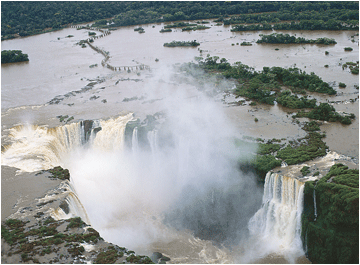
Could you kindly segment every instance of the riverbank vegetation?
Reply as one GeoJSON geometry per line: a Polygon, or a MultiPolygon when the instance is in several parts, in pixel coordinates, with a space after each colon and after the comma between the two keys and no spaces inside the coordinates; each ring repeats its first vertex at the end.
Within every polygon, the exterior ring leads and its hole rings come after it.
{"type": "Polygon", "coordinates": [[[240,148],[257,148],[256,154],[252,157],[241,161],[239,161],[239,167],[244,171],[253,170],[257,175],[259,181],[264,182],[265,180],[266,173],[275,168],[281,166],[282,162],[288,165],[298,164],[326,155],[328,147],[322,139],[326,136],[318,131],[320,131],[319,123],[314,121],[310,122],[306,122],[302,125],[302,129],[308,133],[305,137],[288,141],[285,139],[270,139],[265,142],[262,138],[254,139],[250,137],[243,138],[245,140],[235,139],[235,145],[240,148]]]}
{"type": "Polygon", "coordinates": [[[166,29],[164,28],[160,30],[160,33],[168,32],[172,32],[172,29],[168,28],[166,29]]]}
{"type": "Polygon", "coordinates": [[[182,31],[188,31],[195,30],[193,31],[200,30],[209,29],[210,27],[203,25],[197,25],[193,27],[191,27],[191,26],[183,28],[182,27],[182,31]]]}
{"type": "Polygon", "coordinates": [[[5,50],[1,51],[1,62],[2,64],[9,63],[20,62],[29,61],[28,54],[23,54],[21,50],[5,50]]]}
{"type": "Polygon", "coordinates": [[[330,168],[329,173],[316,182],[314,181],[309,181],[305,183],[304,194],[304,210],[302,216],[302,239],[304,248],[306,243],[307,254],[310,260],[315,263],[334,263],[355,264],[359,263],[359,188],[359,169],[350,169],[346,166],[342,164],[335,164],[330,168]]]}
{"type": "Polygon", "coordinates": [[[181,27],[179,28],[186,27],[192,27],[198,25],[196,24],[192,24],[185,22],[174,22],[176,23],[165,25],[164,27],[165,29],[172,28],[176,28],[181,27]]]}
{"type": "Polygon", "coordinates": [[[244,42],[246,41],[243,42],[239,45],[244,46],[252,46],[252,43],[248,42],[244,42]]]}
{"type": "Polygon", "coordinates": [[[64,2],[58,1],[30,2],[24,1],[20,4],[13,1],[5,1],[0,4],[2,9],[1,24],[2,40],[22,36],[37,34],[60,29],[73,24],[87,23],[91,21],[96,21],[96,26],[103,27],[114,27],[173,21],[207,19],[216,18],[218,22],[222,22],[226,25],[243,23],[247,25],[235,25],[244,30],[273,29],[312,30],[340,30],[349,29],[358,30],[359,4],[355,1],[296,2],[268,1],[259,2],[247,1],[243,2],[231,1],[220,2],[216,1],[135,1],[104,1],[91,2],[85,1],[70,1],[64,2]],[[272,27],[269,23],[276,23],[272,27]],[[261,25],[248,25],[257,23],[261,25]]]}
{"type": "Polygon", "coordinates": [[[283,44],[321,44],[326,45],[335,44],[337,43],[335,39],[325,38],[327,37],[319,38],[315,39],[317,40],[307,39],[300,37],[291,36],[288,34],[277,33],[273,33],[269,35],[260,34],[261,39],[257,40],[256,44],[257,43],[262,43],[283,44]]]}

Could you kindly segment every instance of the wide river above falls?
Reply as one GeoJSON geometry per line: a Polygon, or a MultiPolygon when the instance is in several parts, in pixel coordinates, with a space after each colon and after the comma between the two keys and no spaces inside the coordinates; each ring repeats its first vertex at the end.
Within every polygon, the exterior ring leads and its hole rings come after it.
{"type": "MultiPolygon", "coordinates": [[[[122,99],[146,94],[146,88],[156,90],[152,77],[164,80],[171,65],[193,61],[195,56],[200,56],[200,49],[205,58],[207,54],[225,58],[231,63],[239,61],[260,71],[265,66],[297,67],[308,73],[313,72],[327,82],[331,82],[338,93],[338,96],[310,95],[321,101],[336,101],[335,107],[337,111],[343,111],[358,114],[358,101],[349,104],[349,99],[357,99],[359,79],[347,69],[341,69],[344,62],[357,62],[359,57],[358,37],[354,31],[288,31],[282,32],[315,40],[320,37],[335,38],[337,45],[295,45],[255,44],[260,34],[268,34],[272,32],[231,32],[230,27],[216,26],[210,23],[211,29],[186,32],[176,29],[169,33],[159,33],[164,24],[155,24],[143,25],[146,33],[140,34],[132,29],[136,27],[122,27],[106,37],[95,40],[94,45],[109,52],[110,58],[108,63],[114,66],[134,66],[138,64],[150,65],[152,73],[144,73],[139,77],[133,73],[115,72],[101,66],[104,56],[89,48],[82,48],[76,44],[79,40],[88,38],[88,30],[77,30],[73,28],[19,39],[2,41],[2,50],[18,49],[29,55],[30,62],[2,65],[1,93],[2,123],[3,129],[27,120],[39,124],[49,124],[48,119],[53,119],[59,115],[71,114],[75,119],[104,118],[116,114],[121,110],[138,113],[153,113],[152,107],[127,102],[123,103],[122,99]],[[80,94],[68,99],[57,105],[44,105],[56,96],[80,89],[98,77],[107,79],[97,87],[111,86],[106,90],[90,90],[89,95],[80,94]],[[182,41],[197,40],[201,45],[197,48],[167,48],[162,45],[173,40],[182,41]],[[142,82],[130,81],[123,81],[115,88],[114,83],[121,78],[142,79],[142,82]],[[92,94],[97,94],[101,97],[95,101],[88,100],[92,94]],[[28,108],[12,109],[21,106],[40,106],[29,111],[28,108]],[[244,41],[251,42],[253,46],[244,46],[236,45],[244,41]],[[337,86],[339,82],[345,83],[347,88],[341,89],[337,86]],[[353,51],[345,52],[343,47],[352,47],[353,51]],[[101,99],[107,99],[107,105],[101,104],[101,99]],[[329,55],[325,56],[325,51],[329,51],[329,55]],[[89,68],[95,63],[97,67],[89,68]],[[75,37],[66,38],[69,34],[75,37]]],[[[231,120],[246,134],[256,137],[271,138],[295,137],[301,133],[296,125],[285,115],[290,111],[279,106],[267,106],[263,105],[252,107],[247,105],[243,106],[224,106],[231,120]],[[254,117],[261,117],[258,123],[254,123],[254,117]]],[[[350,156],[358,158],[358,118],[350,125],[326,124],[322,127],[327,133],[326,141],[332,150],[350,156]]],[[[237,101],[230,98],[228,102],[237,101]]]]}

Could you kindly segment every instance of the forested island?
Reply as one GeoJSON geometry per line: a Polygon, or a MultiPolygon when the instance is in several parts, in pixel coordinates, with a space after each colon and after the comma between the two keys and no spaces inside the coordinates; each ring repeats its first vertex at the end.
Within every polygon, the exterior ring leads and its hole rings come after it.
{"type": "Polygon", "coordinates": [[[2,9],[1,24],[2,40],[22,36],[26,36],[64,28],[72,24],[87,23],[91,21],[96,21],[95,26],[100,27],[113,27],[172,21],[204,19],[214,18],[218,22],[222,22],[226,25],[244,23],[248,25],[235,25],[231,31],[252,30],[290,29],[297,30],[331,30],[358,29],[359,6],[358,2],[348,1],[308,2],[304,3],[296,1],[292,2],[267,2],[247,1],[243,2],[231,1],[222,2],[216,1],[132,1],[86,2],[72,1],[64,2],[60,1],[50,2],[28,2],[4,1],[1,5],[2,9]],[[269,23],[275,23],[272,27],[269,23]]]}
{"type": "Polygon", "coordinates": [[[169,43],[164,43],[163,46],[166,47],[195,47],[200,45],[201,44],[195,41],[197,40],[192,40],[194,41],[173,41],[169,43]]]}
{"type": "Polygon", "coordinates": [[[1,62],[2,64],[9,63],[20,62],[29,61],[28,56],[28,54],[23,54],[21,50],[3,50],[1,53],[1,62]]]}
{"type": "Polygon", "coordinates": [[[324,38],[317,38],[316,40],[308,39],[301,37],[290,36],[289,34],[275,33],[273,33],[269,35],[260,34],[261,39],[257,40],[256,44],[257,43],[263,43],[284,44],[321,44],[325,45],[336,44],[337,42],[333,39],[322,37],[324,38]]]}

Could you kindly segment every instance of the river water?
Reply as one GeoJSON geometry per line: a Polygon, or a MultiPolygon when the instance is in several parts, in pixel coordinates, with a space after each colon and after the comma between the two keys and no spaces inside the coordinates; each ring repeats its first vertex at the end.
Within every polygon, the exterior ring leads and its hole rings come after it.
{"type": "MultiPolygon", "coordinates": [[[[341,67],[342,63],[359,61],[359,40],[354,31],[291,31],[283,32],[311,39],[322,37],[336,38],[337,44],[332,46],[310,45],[268,45],[255,43],[260,34],[267,34],[271,32],[231,32],[229,27],[211,25],[211,29],[187,32],[175,29],[170,33],[159,33],[164,24],[142,25],[146,31],[142,35],[134,31],[135,26],[120,28],[109,35],[95,40],[94,45],[110,53],[109,64],[115,66],[135,66],[141,64],[150,65],[151,71],[114,72],[100,65],[104,57],[89,47],[83,48],[75,44],[80,40],[88,38],[88,30],[78,30],[70,28],[55,32],[2,42],[2,50],[20,50],[29,55],[29,62],[3,65],[1,75],[2,145],[10,143],[8,135],[14,125],[29,124],[51,127],[64,125],[56,116],[67,115],[75,117],[73,122],[88,119],[105,119],[134,112],[134,117],[143,119],[148,115],[166,109],[180,125],[175,127],[181,141],[181,133],[195,135],[203,129],[214,133],[200,133],[198,138],[189,137],[189,141],[200,149],[218,139],[215,135],[240,137],[245,135],[267,139],[278,138],[294,139],[305,135],[296,123],[292,122],[290,110],[277,105],[242,106],[226,104],[240,100],[229,95],[223,96],[221,90],[235,87],[231,80],[215,84],[212,79],[204,85],[206,93],[217,91],[215,98],[204,97],[202,92],[194,88],[193,82],[181,76],[172,69],[173,64],[194,61],[194,57],[208,54],[225,58],[231,63],[239,61],[260,71],[264,66],[298,67],[308,73],[314,72],[327,82],[331,82],[338,92],[338,96],[310,95],[320,101],[336,101],[333,106],[339,111],[358,114],[358,76],[341,67]],[[162,43],[174,41],[195,40],[201,44],[198,48],[165,48],[162,43]],[[239,46],[242,41],[252,42],[253,46],[239,46]],[[56,97],[61,99],[57,105],[48,103],[56,97]],[[338,87],[339,81],[348,85],[343,90],[338,87]],[[88,90],[80,90],[92,82],[95,84],[88,90]],[[345,52],[343,47],[353,47],[353,52],[345,52]]],[[[162,227],[163,234],[160,238],[168,238],[152,245],[151,251],[167,249],[174,262],[205,263],[237,262],[228,250],[213,246],[210,241],[200,241],[186,233],[169,231],[162,227]]],[[[325,140],[331,150],[359,161],[359,125],[357,117],[351,125],[345,126],[335,123],[325,123],[321,129],[327,133],[325,140]]],[[[103,174],[103,169],[114,157],[106,155],[98,161],[90,154],[78,160],[59,162],[73,168],[74,174],[84,172],[103,174]],[[96,165],[91,172],[77,164],[88,165],[96,165]]],[[[149,216],[148,225],[156,227],[164,225],[159,220],[149,216]]],[[[130,169],[117,166],[105,171],[111,177],[116,171],[130,169]]],[[[118,193],[105,187],[102,192],[110,192],[105,197],[108,201],[118,193]]],[[[156,176],[155,172],[170,175],[172,168],[157,172],[150,168],[149,175],[156,176]]],[[[158,200],[154,199],[157,205],[162,205],[161,199],[171,195],[162,191],[158,200]]],[[[264,262],[285,261],[275,254],[264,262]]],[[[255,201],[262,200],[257,188],[253,187],[255,201]]],[[[212,158],[200,158],[195,155],[194,159],[210,162],[212,158]]],[[[87,190],[80,190],[83,183],[77,187],[79,194],[86,194],[87,190]]],[[[112,226],[104,229],[111,239],[112,226]]],[[[139,199],[143,206],[148,204],[146,197],[139,199]]],[[[103,184],[115,185],[110,180],[105,179],[103,184]]],[[[179,145],[179,155],[186,148],[179,145]]],[[[146,224],[142,223],[140,231],[144,231],[146,224]]],[[[136,192],[129,192],[130,196],[136,197],[136,192]]],[[[253,204],[252,214],[257,212],[253,204]]],[[[256,257],[252,257],[251,262],[256,262],[256,257]]],[[[195,167],[198,172],[205,169],[195,167]]],[[[34,133],[34,139],[41,137],[34,133]]],[[[140,236],[136,232],[132,238],[140,236]]],[[[139,170],[139,175],[146,173],[139,170]]]]}

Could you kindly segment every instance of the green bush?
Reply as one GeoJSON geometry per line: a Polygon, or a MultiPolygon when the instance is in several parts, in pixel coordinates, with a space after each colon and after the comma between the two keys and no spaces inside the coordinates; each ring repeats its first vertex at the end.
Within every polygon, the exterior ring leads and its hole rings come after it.
{"type": "Polygon", "coordinates": [[[346,87],[346,84],[341,82],[339,82],[339,87],[344,88],[346,87]]]}
{"type": "Polygon", "coordinates": [[[309,167],[307,166],[305,166],[300,170],[303,176],[305,176],[309,174],[310,172],[309,167]]]}
{"type": "Polygon", "coordinates": [[[96,258],[94,263],[97,264],[108,264],[115,263],[115,261],[119,258],[123,256],[123,252],[118,253],[115,249],[109,249],[109,250],[102,252],[99,253],[96,258]]]}
{"type": "Polygon", "coordinates": [[[29,61],[28,55],[27,54],[23,54],[21,50],[5,50],[1,51],[1,62],[2,64],[7,63],[20,62],[25,61],[29,61]]]}
{"type": "Polygon", "coordinates": [[[291,91],[284,91],[279,94],[276,98],[276,100],[279,104],[289,108],[295,109],[306,108],[312,108],[316,107],[316,99],[312,99],[308,100],[306,96],[304,97],[299,98],[299,97],[295,95],[291,95],[291,91]]]}
{"type": "Polygon", "coordinates": [[[73,218],[67,219],[67,220],[69,223],[66,228],[68,229],[71,228],[80,228],[85,226],[86,224],[86,223],[82,221],[80,217],[75,217],[73,218]]]}

